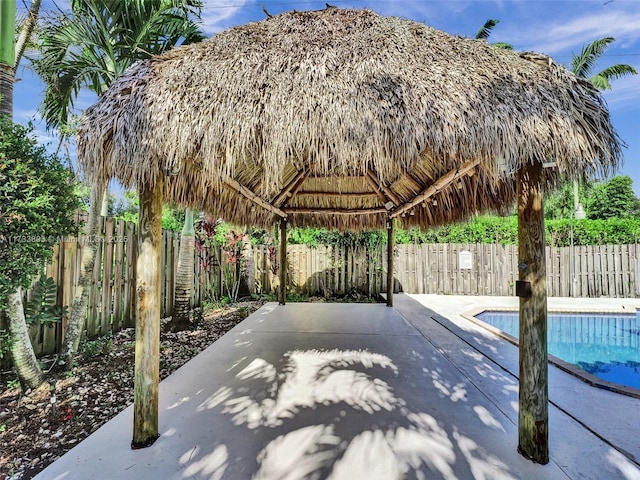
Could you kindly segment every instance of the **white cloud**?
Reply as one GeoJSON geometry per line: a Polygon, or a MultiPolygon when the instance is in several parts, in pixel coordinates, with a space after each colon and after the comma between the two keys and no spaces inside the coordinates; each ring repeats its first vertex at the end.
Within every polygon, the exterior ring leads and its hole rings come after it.
{"type": "Polygon", "coordinates": [[[205,0],[202,12],[203,27],[207,35],[211,35],[225,29],[228,25],[223,24],[224,21],[229,19],[239,13],[247,2],[247,0],[205,0]]]}
{"type": "MultiPolygon", "coordinates": [[[[39,113],[36,109],[14,109],[13,114],[14,121],[17,123],[26,123],[30,121],[38,121],[42,119],[39,113]]],[[[14,101],[15,104],[15,98],[14,101]]]]}
{"type": "Polygon", "coordinates": [[[616,37],[616,45],[620,47],[627,47],[640,40],[640,8],[633,11],[627,11],[620,9],[602,14],[593,14],[585,15],[566,21],[560,20],[550,23],[542,32],[539,25],[522,31],[517,36],[521,43],[528,43],[527,49],[545,53],[552,55],[568,50],[573,50],[575,54],[580,52],[583,45],[596,39],[608,36],[616,37]]]}
{"type": "Polygon", "coordinates": [[[622,78],[614,81],[612,85],[612,90],[604,92],[604,96],[610,109],[623,110],[636,110],[639,102],[640,102],[640,75],[633,75],[628,77],[622,78]]]}

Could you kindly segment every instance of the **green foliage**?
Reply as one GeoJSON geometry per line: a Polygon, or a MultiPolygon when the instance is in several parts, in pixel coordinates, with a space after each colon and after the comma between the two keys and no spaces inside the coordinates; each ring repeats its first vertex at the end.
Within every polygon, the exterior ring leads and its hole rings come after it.
{"type": "Polygon", "coordinates": [[[610,44],[614,42],[616,38],[610,37],[606,37],[596,40],[584,46],[580,54],[572,56],[571,66],[571,70],[576,76],[587,79],[599,90],[608,90],[612,88],[609,81],[629,75],[638,73],[632,66],[625,64],[619,64],[613,65],[592,76],[589,78],[598,60],[604,53],[610,44]]]}
{"type": "Polygon", "coordinates": [[[87,341],[82,344],[81,345],[79,350],[81,355],[86,359],[90,359],[99,356],[107,355],[111,352],[113,345],[113,339],[109,336],[105,336],[91,341],[87,341]]]}
{"type": "MultiPolygon", "coordinates": [[[[556,190],[549,192],[545,195],[545,219],[570,219],[574,210],[574,186],[572,181],[564,181],[558,186],[556,190]]],[[[584,206],[591,193],[593,186],[593,181],[578,184],[578,198],[580,203],[584,206]]]]}
{"type": "MultiPolygon", "coordinates": [[[[115,204],[113,210],[113,216],[128,222],[138,224],[139,204],[138,193],[134,190],[123,193],[125,197],[115,204]]],[[[184,222],[185,210],[171,205],[163,204],[162,215],[162,229],[181,232],[184,222]]]]}
{"type": "Polygon", "coordinates": [[[18,379],[16,378],[17,379],[12,379],[8,381],[7,382],[7,390],[9,390],[16,389],[20,387],[20,383],[18,379]]]}
{"type": "Polygon", "coordinates": [[[0,121],[0,212],[0,310],[5,309],[6,295],[21,287],[28,288],[33,278],[39,275],[52,254],[52,248],[63,237],[77,234],[77,227],[74,221],[74,213],[80,204],[74,192],[74,179],[57,157],[47,155],[43,147],[39,147],[30,135],[32,128],[14,124],[4,116],[0,121]]]}
{"type": "Polygon", "coordinates": [[[60,306],[56,305],[57,295],[57,287],[52,277],[41,277],[35,284],[33,288],[33,298],[25,304],[24,309],[26,321],[28,325],[38,325],[45,324],[50,326],[54,323],[61,321],[63,316],[67,314],[68,306],[60,306]]]}
{"type": "Polygon", "coordinates": [[[330,231],[324,228],[308,227],[310,228],[293,228],[288,233],[288,243],[293,244],[302,244],[314,247],[321,245],[326,245],[350,247],[363,247],[374,248],[379,245],[386,242],[386,233],[381,231],[367,232],[354,232],[348,231],[344,232],[334,231],[330,231]]]}
{"type": "Polygon", "coordinates": [[[628,176],[617,176],[608,181],[595,185],[587,202],[587,216],[591,219],[624,218],[637,216],[640,211],[640,200],[636,197],[632,187],[632,179],[628,176]]]}
{"type": "MultiPolygon", "coordinates": [[[[481,39],[488,40],[489,37],[493,29],[500,21],[497,19],[488,19],[482,27],[477,32],[474,37],[476,39],[481,39]]],[[[511,44],[504,42],[497,42],[492,44],[493,47],[501,49],[513,50],[513,46],[511,44]]]]}
{"type": "Polygon", "coordinates": [[[0,362],[5,359],[8,355],[11,349],[13,342],[14,341],[9,332],[5,331],[7,330],[0,329],[0,362]]]}
{"type": "Polygon", "coordinates": [[[134,62],[163,52],[177,45],[200,41],[204,36],[198,25],[202,4],[201,0],[74,0],[69,2],[72,9],[49,19],[39,29],[37,47],[39,55],[31,59],[34,69],[47,85],[42,110],[43,116],[49,128],[65,125],[78,94],[82,88],[88,88],[100,95],[134,62]]]}
{"type": "MultiPolygon", "coordinates": [[[[396,229],[394,240],[396,244],[450,243],[459,244],[475,243],[486,244],[517,244],[517,216],[502,217],[486,215],[475,217],[467,223],[452,224],[424,231],[413,229],[408,230],[396,229]]],[[[574,245],[633,244],[640,238],[640,218],[611,218],[602,220],[587,220],[555,219],[545,221],[547,245],[566,246],[571,245],[571,232],[573,227],[574,245]]],[[[366,232],[346,235],[335,232],[333,236],[315,235],[319,229],[294,229],[296,240],[307,240],[306,245],[314,247],[323,244],[323,240],[333,241],[332,245],[345,245],[362,246],[386,244],[386,232],[366,232]],[[353,237],[368,239],[371,243],[360,241],[357,245],[352,242],[353,237]]]]}

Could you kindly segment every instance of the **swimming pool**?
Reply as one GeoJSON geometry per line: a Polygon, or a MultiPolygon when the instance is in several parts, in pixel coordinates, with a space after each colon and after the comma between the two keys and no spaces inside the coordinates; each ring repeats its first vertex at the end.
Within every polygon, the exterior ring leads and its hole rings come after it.
{"type": "MultiPolygon", "coordinates": [[[[548,353],[593,375],[607,382],[611,382],[640,390],[640,320],[633,314],[553,313],[549,312],[548,317],[548,353]]],[[[519,321],[517,312],[484,311],[474,317],[516,338],[519,336],[519,321]]]]}

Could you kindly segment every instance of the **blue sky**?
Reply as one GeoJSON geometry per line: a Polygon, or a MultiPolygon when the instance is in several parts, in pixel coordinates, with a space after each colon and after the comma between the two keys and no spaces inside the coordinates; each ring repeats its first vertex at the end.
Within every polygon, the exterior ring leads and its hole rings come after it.
{"type": "MultiPolygon", "coordinates": [[[[462,1],[430,0],[329,0],[330,4],[345,8],[368,8],[382,15],[398,16],[418,21],[453,34],[473,36],[488,18],[500,19],[490,38],[490,42],[509,42],[517,51],[535,51],[549,55],[562,64],[569,65],[572,53],[579,53],[584,44],[608,35],[617,39],[609,48],[596,68],[596,72],[612,64],[627,63],[640,72],[640,0],[568,0],[564,1],[546,0],[470,0],[462,1]]],[[[622,139],[628,146],[624,151],[624,164],[618,173],[628,175],[633,179],[635,192],[640,195],[640,74],[613,81],[613,90],[604,93],[614,126],[622,139]]],[[[266,19],[261,4],[272,14],[292,10],[311,10],[324,8],[326,2],[286,0],[204,0],[203,20],[205,30],[209,35],[240,24],[266,19]]],[[[24,64],[18,71],[17,77],[21,79],[14,87],[14,120],[23,124],[30,120],[35,122],[38,137],[42,142],[53,146],[57,144],[55,133],[45,131],[37,112],[43,93],[43,86],[24,64]]],[[[82,95],[75,106],[81,111],[95,101],[93,95],[82,95]]],[[[43,14],[51,9],[53,4],[50,0],[43,0],[43,14]]],[[[66,0],[57,0],[58,5],[64,5],[66,0]]]]}

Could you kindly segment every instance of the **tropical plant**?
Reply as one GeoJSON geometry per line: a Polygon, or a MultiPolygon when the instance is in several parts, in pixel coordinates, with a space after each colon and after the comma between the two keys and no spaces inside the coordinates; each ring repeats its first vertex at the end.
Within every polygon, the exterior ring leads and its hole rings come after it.
{"type": "Polygon", "coordinates": [[[610,44],[615,41],[615,37],[604,37],[585,45],[580,53],[576,55],[572,55],[572,59],[570,69],[576,76],[589,80],[598,90],[607,90],[612,88],[610,82],[611,81],[628,75],[637,74],[637,71],[632,66],[625,64],[616,64],[606,68],[595,75],[591,75],[597,62],[604,53],[610,44]]]}
{"type": "Polygon", "coordinates": [[[640,212],[640,200],[636,197],[632,187],[632,179],[628,176],[617,176],[608,181],[596,184],[593,188],[590,196],[587,201],[588,218],[593,219],[623,218],[636,217],[640,212]]]}
{"type": "MultiPolygon", "coordinates": [[[[113,217],[121,219],[128,222],[138,223],[139,215],[139,202],[137,192],[134,190],[124,192],[123,198],[116,201],[114,196],[112,202],[110,199],[110,210],[113,217]]],[[[162,213],[162,229],[176,232],[180,232],[184,225],[185,219],[185,210],[170,204],[163,204],[162,213]]]]}
{"type": "Polygon", "coordinates": [[[38,43],[39,56],[31,59],[36,71],[46,84],[42,113],[48,127],[58,127],[67,123],[70,111],[80,90],[86,88],[100,95],[135,61],[157,55],[179,44],[186,44],[202,40],[204,36],[197,23],[202,5],[201,0],[72,0],[70,12],[63,12],[49,20],[40,29],[38,43]]]}
{"type": "MultiPolygon", "coordinates": [[[[42,26],[38,38],[39,57],[31,59],[35,69],[46,85],[45,97],[41,108],[43,117],[49,128],[65,126],[68,122],[77,96],[81,89],[86,88],[100,95],[134,62],[159,54],[177,45],[200,41],[204,36],[198,25],[202,2],[197,0],[70,0],[70,11],[62,12],[42,26]]],[[[73,364],[73,355],[77,350],[86,313],[86,307],[97,245],[93,242],[83,249],[79,283],[74,299],[70,321],[60,355],[60,360],[69,370],[73,364]]],[[[94,184],[91,193],[91,204],[86,228],[87,238],[97,238],[99,234],[99,220],[100,208],[107,185],[94,184]]]]}
{"type": "MultiPolygon", "coordinates": [[[[493,29],[500,21],[497,19],[488,19],[482,27],[477,32],[474,37],[476,39],[481,39],[488,40],[489,37],[493,29]]],[[[504,42],[496,42],[491,45],[497,48],[511,50],[513,50],[513,46],[511,44],[504,42]]]]}
{"type": "Polygon", "coordinates": [[[32,292],[32,299],[27,302],[24,307],[25,319],[28,325],[43,325],[52,326],[53,324],[61,321],[63,316],[67,314],[68,306],[57,306],[57,285],[52,277],[42,277],[34,284],[32,292]]]}
{"type": "MultiPolygon", "coordinates": [[[[632,66],[625,64],[616,64],[606,68],[595,75],[591,75],[598,61],[610,44],[615,41],[615,37],[603,37],[583,46],[580,54],[573,54],[570,67],[571,71],[577,76],[581,78],[586,79],[599,90],[608,90],[612,88],[610,81],[629,75],[634,75],[638,73],[632,66]]],[[[574,209],[577,209],[579,205],[577,180],[574,184],[574,209]]]]}
{"type": "Polygon", "coordinates": [[[26,388],[38,386],[44,380],[38,365],[28,336],[21,289],[29,287],[34,278],[39,275],[52,254],[52,248],[61,237],[77,233],[73,216],[78,204],[74,191],[73,177],[57,158],[46,154],[45,149],[37,145],[31,134],[31,128],[13,124],[6,116],[0,119],[0,220],[0,311],[5,311],[9,322],[9,332],[13,340],[11,353],[21,384],[26,388]]]}
{"type": "Polygon", "coordinates": [[[193,285],[194,269],[195,233],[194,227],[193,210],[187,209],[185,213],[184,225],[182,230],[179,251],[174,292],[174,303],[171,321],[169,322],[168,327],[171,331],[183,330],[191,326],[190,319],[191,301],[193,285]]]}
{"type": "Polygon", "coordinates": [[[15,27],[15,2],[12,1],[8,2],[2,2],[0,5],[0,115],[5,115],[12,116],[13,104],[13,87],[15,75],[14,31],[15,27]]]}

